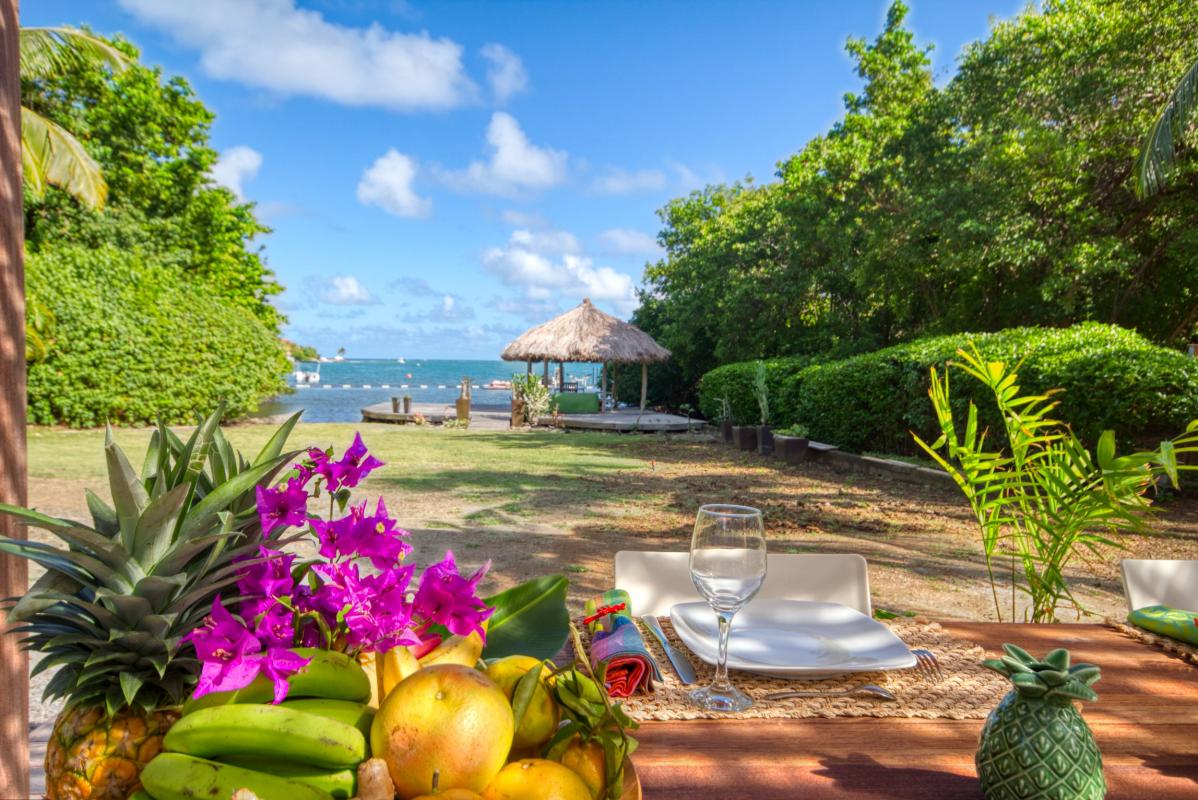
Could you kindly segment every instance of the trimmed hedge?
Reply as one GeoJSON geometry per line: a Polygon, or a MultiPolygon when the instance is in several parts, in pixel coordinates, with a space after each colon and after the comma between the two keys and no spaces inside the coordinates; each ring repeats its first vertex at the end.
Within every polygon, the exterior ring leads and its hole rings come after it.
{"type": "MultiPolygon", "coordinates": [[[[727,398],[731,407],[733,421],[737,424],[759,424],[760,410],[753,389],[757,361],[729,363],[702,375],[699,386],[699,409],[707,419],[716,419],[720,412],[720,398],[727,398]]],[[[792,376],[814,362],[813,356],[766,359],[771,423],[776,425],[793,423],[796,410],[794,406],[795,397],[787,390],[787,383],[792,376]]]]}
{"type": "MultiPolygon", "coordinates": [[[[842,360],[790,369],[781,380],[775,425],[805,424],[814,438],[849,450],[915,453],[911,430],[931,441],[939,435],[928,394],[930,367],[940,368],[972,340],[987,359],[1019,363],[1020,382],[1024,393],[1061,389],[1056,417],[1070,423],[1081,438],[1092,444],[1103,429],[1113,429],[1125,440],[1146,440],[1175,435],[1198,416],[1198,362],[1175,350],[1156,346],[1137,333],[1111,325],[1085,323],[1064,329],[1020,328],[985,334],[959,334],[923,339],[842,360]]],[[[983,423],[994,429],[999,424],[992,399],[977,381],[955,370],[952,375],[953,402],[962,415],[970,398],[978,404],[983,423]]],[[[751,362],[721,367],[727,375],[751,375],[751,362]]],[[[722,387],[727,383],[704,376],[701,387],[722,387]]],[[[700,400],[704,411],[716,402],[709,391],[700,400]]]]}
{"type": "Polygon", "coordinates": [[[224,400],[231,418],[256,410],[261,399],[281,391],[287,362],[279,339],[250,312],[191,284],[172,268],[143,263],[139,255],[109,247],[94,250],[69,246],[27,256],[27,291],[53,313],[46,359],[28,365],[29,421],[38,424],[62,424],[81,427],[113,423],[189,422],[224,400]]]}

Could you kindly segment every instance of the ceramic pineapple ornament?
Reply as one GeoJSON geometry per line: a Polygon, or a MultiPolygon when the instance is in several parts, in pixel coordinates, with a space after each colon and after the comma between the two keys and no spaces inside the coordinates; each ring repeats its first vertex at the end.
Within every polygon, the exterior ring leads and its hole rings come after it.
{"type": "Polygon", "coordinates": [[[1100,800],[1106,793],[1101,756],[1091,733],[1074,701],[1093,701],[1098,698],[1091,686],[1100,679],[1099,667],[1089,664],[1070,665],[1070,655],[1066,649],[1056,649],[1039,661],[1016,645],[1006,644],[1002,659],[987,659],[983,665],[1010,678],[1013,688],[986,719],[975,762],[983,791],[988,800],[1100,800]]]}

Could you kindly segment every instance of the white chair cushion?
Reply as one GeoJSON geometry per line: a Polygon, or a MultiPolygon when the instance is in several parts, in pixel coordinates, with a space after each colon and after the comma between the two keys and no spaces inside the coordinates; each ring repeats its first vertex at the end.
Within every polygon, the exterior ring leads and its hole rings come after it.
{"type": "MultiPolygon", "coordinates": [[[[766,580],[756,599],[783,599],[834,602],[853,608],[868,616],[872,616],[866,560],[858,554],[769,554],[766,580]]],[[[633,614],[667,616],[673,604],[701,599],[690,577],[688,552],[640,551],[618,551],[614,558],[615,587],[629,592],[633,614]]]]}
{"type": "Polygon", "coordinates": [[[1198,611],[1198,560],[1168,560],[1124,559],[1122,563],[1124,589],[1130,611],[1154,605],[1163,605],[1185,610],[1198,611]]]}

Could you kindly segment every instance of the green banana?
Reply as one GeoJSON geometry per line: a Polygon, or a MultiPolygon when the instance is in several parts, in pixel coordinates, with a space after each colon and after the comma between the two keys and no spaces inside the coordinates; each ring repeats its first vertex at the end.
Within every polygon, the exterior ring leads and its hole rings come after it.
{"type": "Polygon", "coordinates": [[[164,740],[165,750],[207,758],[231,755],[242,755],[284,759],[327,768],[354,767],[366,758],[367,750],[365,735],[355,727],[326,717],[271,705],[235,704],[198,710],[182,718],[171,727],[164,740]]]}
{"type": "Polygon", "coordinates": [[[365,703],[323,698],[305,698],[282,702],[280,707],[326,717],[357,728],[368,738],[371,726],[376,710],[365,703]]]}
{"type": "Polygon", "coordinates": [[[330,770],[278,759],[266,759],[252,756],[238,755],[222,756],[219,762],[243,767],[303,783],[327,792],[337,800],[346,800],[355,796],[357,787],[357,777],[355,769],[330,770]]]}
{"type": "Polygon", "coordinates": [[[246,788],[265,800],[333,800],[329,793],[297,781],[237,766],[219,763],[178,753],[160,753],[145,766],[140,777],[145,788],[155,800],[194,800],[198,798],[229,798],[237,789],[246,788]]]}
{"type": "MultiPolygon", "coordinates": [[[[370,681],[357,661],[341,653],[313,648],[295,648],[293,652],[312,661],[301,670],[288,678],[288,698],[314,697],[355,701],[367,701],[371,695],[370,681]]],[[[270,703],[274,696],[273,682],[264,676],[260,676],[247,686],[234,691],[214,692],[185,701],[182,711],[184,716],[200,709],[236,703],[270,703]]]]}

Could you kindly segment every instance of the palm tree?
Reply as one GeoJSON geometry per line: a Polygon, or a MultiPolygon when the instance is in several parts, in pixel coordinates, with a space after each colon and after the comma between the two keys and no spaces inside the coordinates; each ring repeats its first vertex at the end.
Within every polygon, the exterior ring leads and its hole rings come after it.
{"type": "MultiPolygon", "coordinates": [[[[105,205],[107,189],[100,167],[70,132],[24,105],[21,110],[21,134],[22,162],[26,186],[35,197],[42,198],[48,183],[59,187],[90,208],[99,209],[105,205]]],[[[79,65],[107,67],[114,72],[122,71],[130,63],[125,54],[107,42],[86,32],[70,27],[22,27],[19,35],[21,80],[26,81],[46,80],[79,65]]]]}
{"type": "Polygon", "coordinates": [[[1185,135],[1187,126],[1198,116],[1198,61],[1194,61],[1174,88],[1142,144],[1134,169],[1134,175],[1137,194],[1143,199],[1160,192],[1168,182],[1169,174],[1175,167],[1177,146],[1185,135]]]}

